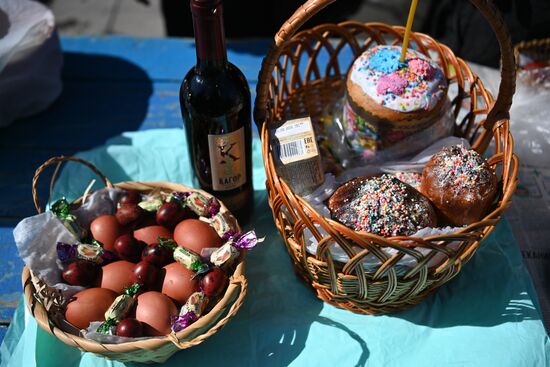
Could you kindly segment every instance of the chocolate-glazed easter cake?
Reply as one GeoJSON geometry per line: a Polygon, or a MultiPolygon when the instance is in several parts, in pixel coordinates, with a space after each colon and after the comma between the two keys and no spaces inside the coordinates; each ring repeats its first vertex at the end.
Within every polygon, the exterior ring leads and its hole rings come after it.
{"type": "Polygon", "coordinates": [[[487,211],[495,196],[497,188],[497,178],[494,171],[477,151],[458,145],[450,147],[446,147],[432,157],[423,170],[421,192],[429,198],[436,207],[443,220],[453,225],[465,225],[478,221],[487,211]]]}
{"type": "Polygon", "coordinates": [[[355,178],[340,186],[329,199],[328,204],[332,217],[347,226],[357,231],[365,231],[387,237],[391,236],[410,235],[425,227],[434,227],[437,223],[437,218],[434,209],[427,198],[410,186],[393,176],[385,174],[381,176],[355,178]]]}

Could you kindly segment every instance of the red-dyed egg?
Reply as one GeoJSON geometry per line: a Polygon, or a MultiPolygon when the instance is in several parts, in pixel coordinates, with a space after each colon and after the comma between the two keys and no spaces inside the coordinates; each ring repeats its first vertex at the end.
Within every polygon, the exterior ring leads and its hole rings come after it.
{"type": "Polygon", "coordinates": [[[121,260],[109,264],[102,267],[101,281],[100,283],[102,288],[110,289],[118,294],[122,294],[123,290],[133,284],[132,281],[133,271],[135,264],[127,261],[121,260]]]}
{"type": "Polygon", "coordinates": [[[183,247],[200,255],[202,249],[205,248],[220,247],[222,243],[221,239],[216,232],[209,224],[197,219],[186,219],[179,223],[174,230],[174,239],[178,246],[183,247]]]}
{"type": "Polygon", "coordinates": [[[195,274],[194,272],[186,268],[182,265],[176,262],[174,262],[164,267],[162,271],[164,274],[164,278],[162,284],[162,293],[166,295],[180,305],[184,304],[192,293],[198,290],[198,286],[199,282],[198,278],[192,279],[195,274]]]}
{"type": "Polygon", "coordinates": [[[94,239],[95,239],[103,244],[105,250],[114,251],[114,243],[117,238],[124,233],[124,228],[120,225],[118,221],[114,215],[102,215],[93,220],[90,225],[90,230],[94,239]]]}
{"type": "Polygon", "coordinates": [[[138,296],[136,310],[136,319],[143,323],[144,330],[144,334],[152,336],[161,336],[169,334],[171,331],[171,317],[178,315],[178,309],[169,297],[159,292],[153,291],[146,292],[138,296]]]}
{"type": "Polygon", "coordinates": [[[134,237],[138,240],[142,241],[149,245],[156,243],[158,243],[158,237],[164,237],[172,239],[173,237],[171,231],[163,226],[154,225],[152,226],[148,226],[134,231],[134,237]]]}
{"type": "Polygon", "coordinates": [[[65,319],[79,329],[84,329],[88,327],[91,321],[105,321],[104,314],[113,302],[117,296],[117,294],[111,290],[100,288],[91,288],[82,291],[75,294],[72,299],[67,305],[65,312],[65,319]]]}

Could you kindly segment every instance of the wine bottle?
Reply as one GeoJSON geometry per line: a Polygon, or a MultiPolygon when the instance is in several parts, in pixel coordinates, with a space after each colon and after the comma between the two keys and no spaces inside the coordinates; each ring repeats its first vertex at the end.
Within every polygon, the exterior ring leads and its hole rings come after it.
{"type": "Polygon", "coordinates": [[[195,176],[201,188],[211,193],[223,201],[241,222],[251,212],[250,208],[252,199],[251,120],[251,101],[250,92],[246,79],[240,70],[227,60],[223,23],[222,4],[221,0],[190,0],[196,46],[197,62],[186,75],[180,88],[180,102],[187,138],[189,153],[195,176]]]}

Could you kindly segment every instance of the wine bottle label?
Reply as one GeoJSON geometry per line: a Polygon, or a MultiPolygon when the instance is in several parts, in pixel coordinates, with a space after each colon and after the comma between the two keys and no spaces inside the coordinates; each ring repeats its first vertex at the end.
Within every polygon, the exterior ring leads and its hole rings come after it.
{"type": "Polygon", "coordinates": [[[208,140],[213,189],[217,191],[225,191],[237,188],[245,184],[247,180],[246,172],[244,126],[232,133],[217,135],[208,135],[208,140]]]}

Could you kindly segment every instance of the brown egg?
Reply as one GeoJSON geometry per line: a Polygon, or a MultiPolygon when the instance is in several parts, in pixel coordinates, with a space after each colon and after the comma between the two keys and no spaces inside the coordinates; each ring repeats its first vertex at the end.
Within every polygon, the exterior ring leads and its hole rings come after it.
{"type": "Polygon", "coordinates": [[[178,315],[178,309],[169,297],[159,292],[153,291],[146,292],[138,296],[136,310],[136,319],[143,323],[144,331],[145,335],[156,336],[161,336],[169,334],[171,331],[171,326],[170,317],[178,315]]]}
{"type": "Polygon", "coordinates": [[[97,288],[90,288],[75,294],[72,299],[67,305],[65,312],[65,319],[79,329],[84,329],[88,327],[91,321],[104,321],[104,314],[113,302],[117,296],[117,294],[109,289],[97,288]]]}
{"type": "Polygon", "coordinates": [[[123,293],[124,288],[129,287],[132,283],[133,267],[134,269],[135,264],[127,261],[121,260],[109,264],[102,267],[101,282],[100,280],[101,288],[109,289],[119,294],[123,293]]]}
{"type": "Polygon", "coordinates": [[[200,220],[194,219],[186,219],[179,223],[174,230],[174,241],[180,246],[199,254],[203,248],[220,247],[222,243],[220,238],[215,230],[208,224],[200,220]]]}
{"type": "Polygon", "coordinates": [[[150,245],[158,242],[158,237],[166,237],[173,239],[172,232],[163,226],[154,225],[152,226],[148,226],[134,231],[134,237],[138,240],[142,241],[150,245]]]}
{"type": "Polygon", "coordinates": [[[118,221],[114,215],[102,215],[93,220],[90,225],[90,230],[94,239],[95,239],[103,244],[105,250],[114,251],[114,242],[120,235],[124,233],[124,228],[120,225],[118,221]]]}
{"type": "Polygon", "coordinates": [[[193,292],[197,291],[199,282],[199,278],[191,279],[196,274],[177,262],[174,262],[164,267],[162,271],[164,274],[164,278],[162,284],[162,293],[166,295],[180,305],[184,304],[193,292]]]}

